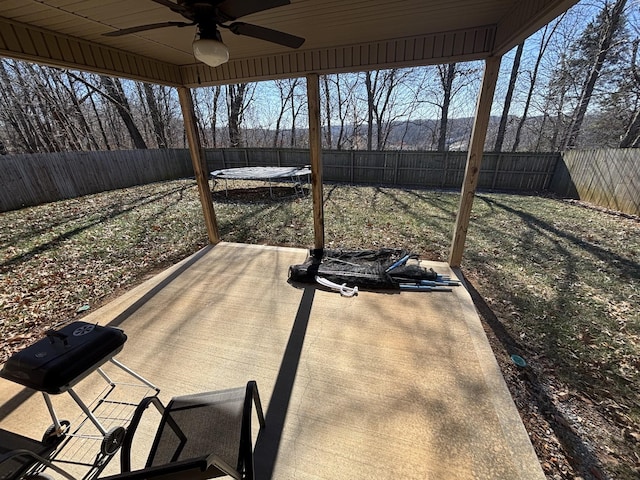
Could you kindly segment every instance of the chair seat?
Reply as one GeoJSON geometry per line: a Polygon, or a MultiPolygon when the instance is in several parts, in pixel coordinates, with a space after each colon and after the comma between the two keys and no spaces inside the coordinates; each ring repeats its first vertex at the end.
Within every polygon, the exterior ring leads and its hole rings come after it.
{"type": "Polygon", "coordinates": [[[254,479],[251,422],[254,404],[261,429],[266,426],[255,380],[249,381],[245,387],[174,397],[165,408],[157,397],[148,397],[141,402],[135,412],[124,440],[121,452],[121,474],[105,477],[100,480],[130,480],[155,478],[168,480],[187,479],[203,479],[229,475],[238,479],[254,479]],[[161,412],[162,416],[144,469],[131,471],[131,449],[135,432],[140,422],[143,412],[152,404],[161,412]]]}
{"type": "Polygon", "coordinates": [[[32,467],[40,462],[37,457],[47,458],[55,449],[59,442],[52,442],[44,443],[0,428],[0,479],[13,479],[18,478],[32,467]],[[19,452],[31,452],[31,455],[19,452]]]}
{"type": "Polygon", "coordinates": [[[101,477],[100,480],[141,480],[150,479],[173,480],[184,479],[195,480],[212,478],[216,476],[220,476],[225,474],[217,470],[214,472],[208,471],[210,467],[205,456],[201,458],[176,462],[166,465],[161,465],[118,474],[106,477],[101,477]]]}

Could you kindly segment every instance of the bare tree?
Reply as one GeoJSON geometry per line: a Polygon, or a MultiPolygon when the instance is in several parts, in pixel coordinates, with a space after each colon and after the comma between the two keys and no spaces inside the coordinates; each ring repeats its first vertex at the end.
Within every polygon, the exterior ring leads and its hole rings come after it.
{"type": "Polygon", "coordinates": [[[119,79],[101,75],[100,80],[107,93],[107,97],[112,101],[126,128],[133,142],[136,149],[147,149],[146,143],[134,121],[129,103],[119,79]]]}
{"type": "Polygon", "coordinates": [[[2,108],[3,121],[7,124],[11,126],[15,136],[15,142],[19,144],[28,153],[34,153],[38,151],[41,144],[36,133],[32,127],[29,119],[24,114],[23,110],[14,108],[20,95],[16,90],[16,83],[8,69],[11,65],[10,61],[6,60],[0,59],[0,85],[1,91],[0,100],[3,103],[2,108]]]}
{"type": "Polygon", "coordinates": [[[220,105],[220,101],[222,89],[221,85],[212,87],[213,91],[213,100],[212,105],[210,126],[212,134],[213,147],[217,148],[219,144],[217,132],[217,121],[220,105]]]}
{"type": "Polygon", "coordinates": [[[332,139],[331,104],[331,92],[328,75],[321,76],[321,79],[323,88],[322,93],[324,97],[325,104],[324,104],[326,124],[325,135],[325,143],[330,150],[333,144],[332,139]]]}
{"type": "Polygon", "coordinates": [[[409,82],[413,73],[413,69],[391,69],[387,70],[378,70],[371,72],[365,72],[365,82],[367,98],[367,148],[372,151],[374,136],[376,150],[383,150],[386,146],[395,121],[404,116],[411,110],[410,102],[402,98],[402,91],[405,82],[409,82]]]}
{"type": "Polygon", "coordinates": [[[328,148],[333,148],[334,144],[336,149],[341,150],[348,147],[355,148],[356,141],[354,136],[359,133],[360,127],[364,120],[360,117],[358,101],[358,89],[361,83],[361,76],[357,74],[337,74],[325,76],[325,103],[326,107],[325,112],[327,125],[333,125],[332,119],[336,120],[337,136],[333,137],[333,131],[326,134],[328,148]]]}
{"type": "Polygon", "coordinates": [[[440,65],[436,66],[437,85],[432,91],[428,92],[425,102],[439,109],[439,121],[438,136],[437,147],[438,151],[448,151],[450,142],[449,127],[449,119],[454,100],[460,93],[465,91],[477,81],[479,69],[477,64],[469,63],[466,64],[456,63],[445,65],[440,65]]]}
{"type": "Polygon", "coordinates": [[[600,77],[603,66],[610,52],[614,38],[619,31],[623,20],[623,15],[627,0],[618,0],[612,5],[606,1],[596,21],[587,27],[583,40],[586,47],[590,49],[594,47],[593,51],[594,55],[586,78],[583,85],[578,105],[573,115],[569,130],[564,142],[564,148],[570,148],[574,147],[582,126],[586,112],[592,97],[596,83],[600,77]],[[593,35],[593,40],[589,38],[589,34],[593,35]],[[589,44],[595,39],[595,45],[589,44]]]}
{"type": "Polygon", "coordinates": [[[70,75],[68,71],[58,71],[58,75],[60,87],[66,91],[71,101],[78,121],[80,125],[81,133],[86,140],[88,148],[99,150],[100,146],[94,131],[91,127],[87,118],[91,112],[88,108],[83,108],[83,104],[90,98],[91,94],[84,89],[82,85],[75,80],[74,76],[70,75]]]}
{"type": "Polygon", "coordinates": [[[296,120],[300,110],[301,105],[296,106],[296,92],[297,88],[300,84],[300,78],[291,79],[276,80],[275,85],[278,91],[279,97],[279,108],[277,113],[272,145],[274,148],[283,146],[283,131],[282,124],[286,113],[289,112],[291,116],[290,139],[290,146],[295,146],[296,120]]]}
{"type": "Polygon", "coordinates": [[[248,83],[240,83],[242,84],[227,85],[226,89],[228,124],[228,128],[230,144],[232,148],[243,146],[243,143],[240,129],[246,110],[255,90],[255,86],[248,83]]]}
{"type": "Polygon", "coordinates": [[[440,121],[439,135],[438,139],[437,150],[443,152],[448,150],[447,137],[447,129],[449,110],[451,102],[453,87],[453,83],[456,73],[456,63],[451,63],[447,65],[438,65],[438,69],[443,93],[442,102],[440,106],[441,110],[440,121]]]}
{"type": "Polygon", "coordinates": [[[519,71],[520,63],[525,43],[523,40],[517,47],[514,58],[507,92],[505,97],[505,101],[499,125],[494,148],[494,152],[500,152],[503,146],[507,123],[512,100],[519,71]]]}
{"type": "Polygon", "coordinates": [[[161,114],[156,95],[151,84],[147,83],[142,83],[144,91],[146,103],[148,107],[153,127],[154,135],[158,148],[162,149],[167,148],[168,144],[166,133],[166,128],[164,120],[161,114]]]}
{"type": "Polygon", "coordinates": [[[526,98],[524,108],[516,129],[514,141],[512,147],[513,152],[517,151],[521,140],[522,130],[527,120],[533,97],[536,91],[535,89],[540,67],[546,51],[549,45],[550,40],[555,32],[563,17],[559,18],[550,29],[548,24],[543,29],[537,54],[533,69],[529,74],[529,87],[526,98]]]}
{"type": "MultiPolygon", "coordinates": [[[[628,123],[619,144],[620,148],[627,148],[631,147],[636,148],[640,148],[640,109],[636,103],[636,107],[631,119],[628,123]]],[[[636,38],[633,42],[632,47],[632,56],[630,62],[629,88],[634,89],[638,92],[640,89],[640,73],[636,62],[637,60],[638,46],[640,39],[636,38]]],[[[628,98],[631,95],[627,94],[624,98],[628,98]]],[[[636,93],[636,99],[638,98],[638,94],[636,93]]]]}

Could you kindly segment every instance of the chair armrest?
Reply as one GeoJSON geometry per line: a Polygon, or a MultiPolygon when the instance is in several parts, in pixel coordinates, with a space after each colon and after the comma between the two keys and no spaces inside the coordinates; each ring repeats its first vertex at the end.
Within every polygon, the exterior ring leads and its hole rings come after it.
{"type": "Polygon", "coordinates": [[[28,450],[22,449],[17,449],[1,455],[0,456],[0,464],[11,459],[18,457],[25,457],[36,463],[44,465],[47,467],[52,469],[65,478],[69,480],[75,480],[75,477],[74,477],[59,467],[53,464],[50,460],[46,459],[35,453],[28,450]]]}
{"type": "Polygon", "coordinates": [[[256,411],[261,429],[266,427],[261,401],[258,391],[257,382],[252,380],[247,383],[247,396],[249,393],[252,398],[256,409],[256,411]]]}
{"type": "Polygon", "coordinates": [[[131,448],[134,435],[141,420],[143,414],[152,403],[162,415],[164,412],[165,408],[157,396],[151,396],[149,397],[145,397],[138,405],[135,410],[125,434],[121,448],[120,454],[121,472],[129,472],[131,469],[131,448]]]}
{"type": "MultiPolygon", "coordinates": [[[[194,480],[211,478],[218,475],[212,475],[213,472],[209,469],[210,465],[207,457],[200,457],[200,458],[169,463],[164,465],[160,465],[123,473],[100,478],[99,480],[141,480],[159,478],[163,480],[181,480],[185,479],[194,480]]],[[[215,469],[222,474],[227,474],[225,472],[215,469]]]]}

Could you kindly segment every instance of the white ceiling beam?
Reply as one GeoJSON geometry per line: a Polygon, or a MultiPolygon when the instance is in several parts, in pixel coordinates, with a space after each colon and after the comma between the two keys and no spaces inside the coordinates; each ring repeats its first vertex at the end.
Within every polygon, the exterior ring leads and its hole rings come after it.
{"type": "Polygon", "coordinates": [[[152,59],[77,38],[59,34],[0,17],[0,56],[24,60],[55,67],[72,69],[174,86],[182,85],[179,67],[152,59]]]}

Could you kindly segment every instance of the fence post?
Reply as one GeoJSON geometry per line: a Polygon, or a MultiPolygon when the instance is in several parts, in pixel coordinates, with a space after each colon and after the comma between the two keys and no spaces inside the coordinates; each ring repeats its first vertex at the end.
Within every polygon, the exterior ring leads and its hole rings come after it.
{"type": "Polygon", "coordinates": [[[492,190],[496,190],[496,185],[499,168],[502,158],[502,151],[498,152],[496,161],[495,166],[494,174],[492,184],[492,190]]]}
{"type": "Polygon", "coordinates": [[[448,155],[448,151],[445,151],[443,157],[443,171],[441,181],[441,188],[445,189],[447,182],[448,166],[449,160],[448,155]]]}
{"type": "Polygon", "coordinates": [[[355,151],[351,149],[350,156],[350,183],[352,184],[354,183],[354,179],[355,157],[355,151]]]}
{"type": "Polygon", "coordinates": [[[400,153],[398,152],[397,151],[395,156],[396,158],[395,162],[394,181],[394,185],[397,185],[398,183],[399,171],[400,153]]]}

